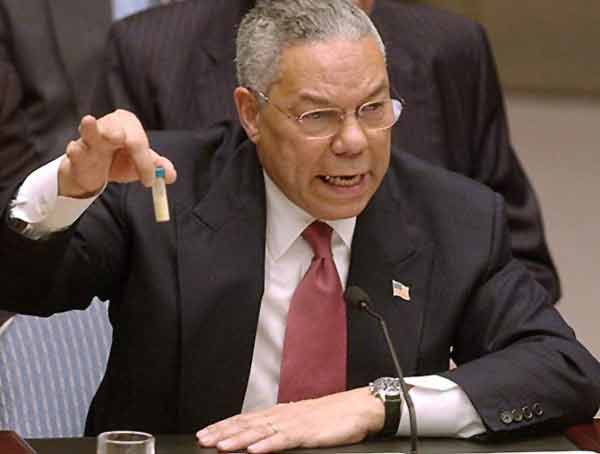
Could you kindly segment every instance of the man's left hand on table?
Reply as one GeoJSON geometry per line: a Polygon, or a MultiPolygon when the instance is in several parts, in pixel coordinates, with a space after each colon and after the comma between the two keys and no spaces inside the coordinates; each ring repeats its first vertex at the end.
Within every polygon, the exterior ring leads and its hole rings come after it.
{"type": "Polygon", "coordinates": [[[301,447],[310,448],[356,443],[362,440],[370,433],[377,433],[384,425],[384,407],[380,400],[372,396],[369,390],[365,387],[318,398],[291,403],[280,404],[265,410],[240,414],[216,423],[201,430],[197,434],[198,442],[205,447],[214,447],[223,451],[232,451],[246,449],[252,453],[264,453],[301,447]]]}

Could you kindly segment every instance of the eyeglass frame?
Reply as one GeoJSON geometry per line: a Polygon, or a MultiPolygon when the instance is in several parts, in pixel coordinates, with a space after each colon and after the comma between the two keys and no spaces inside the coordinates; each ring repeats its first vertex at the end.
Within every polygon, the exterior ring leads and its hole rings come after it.
{"type": "MultiPolygon", "coordinates": [[[[270,97],[261,91],[254,89],[250,87],[246,87],[249,91],[257,96],[265,103],[273,106],[278,111],[298,124],[299,128],[308,140],[328,139],[338,134],[343,122],[350,111],[344,110],[337,107],[333,107],[318,109],[314,109],[306,111],[297,116],[291,114],[271,100],[270,97]],[[339,113],[338,118],[338,128],[334,133],[323,136],[312,136],[303,131],[301,126],[303,120],[306,115],[320,111],[336,111],[339,113]]],[[[371,131],[379,131],[389,129],[398,121],[404,110],[405,103],[403,99],[396,99],[391,97],[383,101],[392,103],[392,109],[395,105],[399,106],[399,113],[392,123],[388,126],[377,128],[369,128],[362,123],[359,113],[364,107],[372,103],[382,102],[381,100],[377,101],[369,101],[362,104],[355,109],[353,113],[358,123],[361,127],[371,131]]]]}

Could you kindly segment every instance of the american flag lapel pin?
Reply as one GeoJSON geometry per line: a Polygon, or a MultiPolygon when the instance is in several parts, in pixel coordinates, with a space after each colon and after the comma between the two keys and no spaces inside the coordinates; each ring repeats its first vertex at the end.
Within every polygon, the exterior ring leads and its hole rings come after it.
{"type": "Polygon", "coordinates": [[[393,296],[398,297],[405,301],[409,301],[411,300],[410,293],[410,287],[402,283],[395,280],[392,280],[392,284],[393,296]]]}

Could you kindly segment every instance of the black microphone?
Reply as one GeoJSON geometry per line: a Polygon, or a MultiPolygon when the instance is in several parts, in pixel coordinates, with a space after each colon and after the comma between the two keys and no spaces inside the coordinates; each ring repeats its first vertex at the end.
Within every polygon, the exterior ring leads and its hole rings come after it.
{"type": "Polygon", "coordinates": [[[395,368],[398,376],[403,397],[407,404],[409,415],[411,442],[411,450],[412,454],[417,454],[418,450],[417,443],[417,429],[416,416],[413,402],[408,392],[408,388],[404,378],[402,370],[398,361],[395,349],[390,338],[386,323],[382,316],[371,309],[369,305],[371,301],[367,293],[358,286],[352,286],[347,288],[344,294],[344,298],[348,304],[357,309],[365,312],[378,321],[381,327],[394,363],[395,368]]]}

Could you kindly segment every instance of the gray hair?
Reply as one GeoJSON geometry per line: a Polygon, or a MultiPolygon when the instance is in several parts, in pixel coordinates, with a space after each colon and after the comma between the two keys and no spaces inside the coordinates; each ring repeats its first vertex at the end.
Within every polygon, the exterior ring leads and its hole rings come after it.
{"type": "Polygon", "coordinates": [[[242,19],[237,36],[237,54],[236,58],[237,76],[239,85],[251,88],[266,93],[278,76],[281,54],[285,48],[304,43],[321,42],[334,38],[342,38],[355,41],[368,36],[373,36],[385,59],[385,47],[377,30],[367,15],[349,0],[258,0],[256,6],[242,19]]]}

